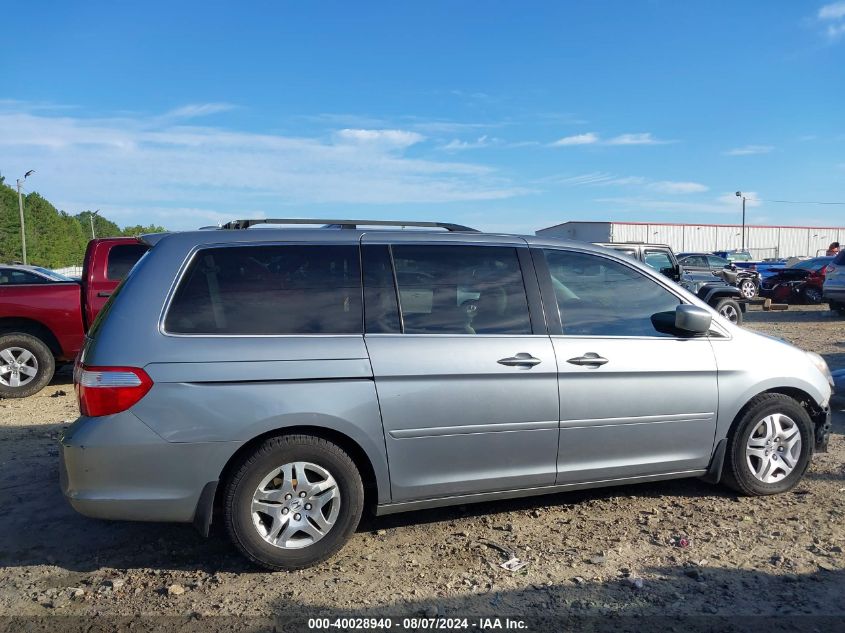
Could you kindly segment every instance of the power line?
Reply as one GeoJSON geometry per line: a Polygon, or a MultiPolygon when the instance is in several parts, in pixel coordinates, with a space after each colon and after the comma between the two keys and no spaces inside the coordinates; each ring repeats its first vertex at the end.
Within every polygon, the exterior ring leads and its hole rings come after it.
{"type": "Polygon", "coordinates": [[[845,205],[845,202],[814,201],[803,201],[781,200],[771,200],[759,199],[755,198],[753,199],[749,198],[749,200],[756,200],[762,202],[776,203],[793,204],[806,204],[829,205],[845,205]]]}

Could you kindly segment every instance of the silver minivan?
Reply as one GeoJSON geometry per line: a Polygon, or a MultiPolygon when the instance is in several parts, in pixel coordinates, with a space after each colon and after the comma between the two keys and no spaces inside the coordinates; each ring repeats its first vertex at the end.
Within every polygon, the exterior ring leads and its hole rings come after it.
{"type": "Polygon", "coordinates": [[[736,327],[661,274],[619,253],[584,243],[529,236],[485,234],[453,224],[399,222],[400,230],[386,230],[385,222],[323,221],[325,228],[290,228],[291,220],[241,221],[217,229],[142,237],[151,248],[111,298],[90,331],[74,373],[81,415],[61,439],[61,486],[66,497],[77,511],[96,518],[193,523],[206,535],[213,521],[224,524],[236,546],[252,561],[271,570],[309,566],[335,553],[354,532],[365,507],[379,514],[596,487],[688,477],[723,482],[747,496],[779,493],[793,488],[807,470],[814,450],[825,450],[830,430],[831,377],[823,358],[780,341],[736,327]],[[289,226],[255,228],[258,223],[289,226]]]}

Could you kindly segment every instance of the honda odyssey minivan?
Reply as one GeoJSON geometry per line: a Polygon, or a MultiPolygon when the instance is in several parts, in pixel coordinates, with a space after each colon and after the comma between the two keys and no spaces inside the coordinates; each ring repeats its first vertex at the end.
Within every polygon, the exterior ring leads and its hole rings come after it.
{"type": "Polygon", "coordinates": [[[365,508],[380,514],[613,485],[689,477],[724,483],[745,495],[779,494],[794,487],[808,468],[814,451],[825,451],[830,431],[831,376],[822,357],[737,327],[665,277],[623,254],[584,243],[529,236],[485,234],[453,224],[400,222],[244,220],[214,230],[150,235],[141,239],[151,247],[109,301],[91,329],[74,371],[81,416],[61,438],[61,486],[72,507],[85,515],[107,519],[192,522],[206,535],[213,521],[224,524],[236,547],[255,563],[271,570],[310,566],[336,552],[353,533],[365,508]],[[327,224],[322,228],[290,227],[307,223],[327,224]],[[285,225],[256,229],[257,223],[285,225]]]}

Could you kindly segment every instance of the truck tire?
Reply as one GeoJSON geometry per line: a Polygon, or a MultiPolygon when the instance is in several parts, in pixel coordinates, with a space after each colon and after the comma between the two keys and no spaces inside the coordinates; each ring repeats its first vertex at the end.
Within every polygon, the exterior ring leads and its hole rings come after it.
{"type": "Polygon", "coordinates": [[[51,381],[55,371],[55,360],[49,347],[41,340],[33,335],[22,333],[9,333],[0,336],[0,398],[23,398],[37,393],[51,381]]]}
{"type": "Polygon", "coordinates": [[[741,325],[743,320],[741,307],[737,301],[728,297],[718,299],[713,307],[721,315],[736,325],[741,325]]]}

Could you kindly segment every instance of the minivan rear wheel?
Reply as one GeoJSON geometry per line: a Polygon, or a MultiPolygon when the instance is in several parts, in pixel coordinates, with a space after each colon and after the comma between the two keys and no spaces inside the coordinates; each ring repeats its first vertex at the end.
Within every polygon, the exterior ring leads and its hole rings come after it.
{"type": "Polygon", "coordinates": [[[235,469],[226,487],[224,499],[225,524],[235,545],[254,563],[270,570],[289,570],[309,567],[333,555],[344,545],[356,528],[362,514],[364,497],[362,480],[353,460],[338,446],[324,439],[308,435],[285,435],[267,439],[235,469]]]}
{"type": "Polygon", "coordinates": [[[743,494],[757,496],[781,493],[794,488],[807,470],[813,453],[813,423],[804,407],[791,397],[781,394],[767,393],[754,398],[748,405],[729,437],[724,476],[725,483],[743,494]]]}

